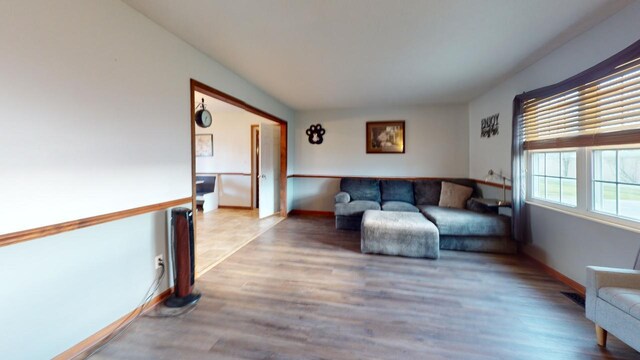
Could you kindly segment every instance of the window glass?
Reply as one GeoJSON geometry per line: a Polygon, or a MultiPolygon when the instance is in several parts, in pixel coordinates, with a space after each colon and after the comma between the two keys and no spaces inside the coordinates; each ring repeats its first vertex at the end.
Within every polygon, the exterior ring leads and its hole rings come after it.
{"type": "Polygon", "coordinates": [[[545,171],[545,154],[543,153],[534,153],[532,154],[533,164],[533,170],[532,170],[534,175],[544,175],[545,171]]]}
{"type": "Polygon", "coordinates": [[[577,206],[577,185],[575,179],[564,179],[564,177],[561,181],[561,198],[560,202],[566,204],[573,206],[577,206]]]}
{"type": "Polygon", "coordinates": [[[536,198],[539,198],[544,199],[546,194],[545,177],[543,176],[534,176],[533,179],[532,185],[533,187],[532,192],[532,196],[536,198]]]}
{"type": "Polygon", "coordinates": [[[548,177],[546,179],[546,190],[547,188],[546,196],[546,200],[554,201],[556,202],[560,202],[560,178],[548,177]]]}
{"type": "Polygon", "coordinates": [[[532,168],[532,187],[531,196],[535,198],[571,206],[577,206],[577,188],[576,171],[577,167],[576,158],[576,151],[567,151],[563,152],[536,152],[531,154],[532,168]]]}
{"type": "Polygon", "coordinates": [[[599,212],[640,221],[640,149],[615,149],[613,150],[593,150],[593,157],[593,210],[599,212]]]}
{"type": "Polygon", "coordinates": [[[576,162],[576,152],[563,152],[561,155],[561,176],[564,178],[569,178],[576,179],[576,171],[577,167],[576,162]]]}
{"type": "Polygon", "coordinates": [[[620,150],[618,154],[618,181],[622,183],[640,184],[640,149],[633,149],[631,150],[620,150]]]}
{"type": "Polygon", "coordinates": [[[545,167],[546,171],[545,175],[548,176],[560,177],[560,153],[556,152],[557,153],[546,153],[546,165],[545,167]]]}
{"type": "Polygon", "coordinates": [[[594,180],[612,181],[616,182],[616,151],[606,150],[600,150],[598,151],[594,151],[594,180]]]}

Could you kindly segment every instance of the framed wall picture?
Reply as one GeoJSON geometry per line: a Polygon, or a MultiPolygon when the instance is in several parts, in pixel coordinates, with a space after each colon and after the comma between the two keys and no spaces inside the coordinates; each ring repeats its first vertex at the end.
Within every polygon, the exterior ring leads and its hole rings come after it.
{"type": "Polygon", "coordinates": [[[213,157],[213,134],[196,134],[195,142],[196,140],[195,148],[195,152],[197,157],[213,157]]]}
{"type": "Polygon", "coordinates": [[[374,122],[366,122],[366,153],[405,153],[405,121],[378,121],[374,122]]]}

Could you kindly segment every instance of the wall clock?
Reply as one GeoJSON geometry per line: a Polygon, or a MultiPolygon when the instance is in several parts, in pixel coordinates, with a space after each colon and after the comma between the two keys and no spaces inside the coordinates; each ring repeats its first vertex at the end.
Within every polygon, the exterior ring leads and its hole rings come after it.
{"type": "Polygon", "coordinates": [[[195,120],[197,125],[203,128],[207,128],[211,126],[212,124],[212,118],[211,114],[207,109],[206,111],[206,106],[203,98],[201,103],[196,106],[195,120]]]}

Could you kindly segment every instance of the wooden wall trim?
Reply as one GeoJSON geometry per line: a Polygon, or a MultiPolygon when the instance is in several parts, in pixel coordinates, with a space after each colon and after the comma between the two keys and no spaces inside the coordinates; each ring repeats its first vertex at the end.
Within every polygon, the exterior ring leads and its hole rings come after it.
{"type": "Polygon", "coordinates": [[[210,173],[202,173],[198,172],[197,174],[196,172],[196,176],[212,176],[216,175],[220,176],[224,175],[229,176],[249,176],[253,175],[251,173],[231,172],[210,173]]]}
{"type": "MultiPolygon", "coordinates": [[[[336,179],[349,178],[354,179],[373,178],[387,180],[439,180],[456,179],[458,178],[444,177],[416,177],[386,176],[355,176],[327,175],[305,174],[293,174],[286,177],[293,178],[317,178],[336,179]]],[[[503,185],[500,183],[491,182],[478,179],[469,179],[481,184],[494,187],[497,187],[501,189],[503,185]]],[[[506,187],[507,190],[511,190],[512,188],[509,184],[506,187]]]]}
{"type": "MultiPolygon", "coordinates": [[[[477,179],[471,179],[480,184],[495,187],[502,189],[503,185],[502,183],[491,182],[483,180],[477,179]]],[[[511,190],[512,188],[512,186],[511,185],[507,185],[505,186],[506,190],[511,190]]]]}
{"type": "MultiPolygon", "coordinates": [[[[133,310],[129,313],[123,316],[114,322],[102,329],[70,348],[53,358],[54,360],[71,359],[75,358],[83,354],[84,356],[90,355],[84,353],[89,351],[101,341],[111,334],[119,326],[125,326],[134,319],[134,314],[142,309],[142,306],[133,310]]],[[[174,288],[169,288],[149,301],[146,305],[142,305],[147,308],[145,308],[143,313],[146,313],[154,308],[158,304],[170,296],[174,288]]]]}
{"type": "Polygon", "coordinates": [[[522,256],[526,259],[544,272],[551,277],[564,284],[571,288],[582,296],[584,297],[586,293],[586,290],[584,286],[564,275],[551,267],[536,259],[530,255],[524,252],[521,252],[522,256]]]}
{"type": "Polygon", "coordinates": [[[120,211],[61,223],[0,235],[0,247],[14,244],[43,237],[48,236],[92,226],[125,218],[129,217],[162,210],[191,202],[192,197],[188,197],[169,201],[120,211]]]}
{"type": "Polygon", "coordinates": [[[285,120],[268,113],[249,104],[231,95],[221,91],[213,88],[207,85],[196,80],[192,79],[191,82],[192,87],[197,91],[217,99],[228,103],[248,111],[269,120],[274,121],[280,124],[288,124],[285,120]]]}
{"type": "Polygon", "coordinates": [[[218,208],[223,209],[235,209],[246,210],[250,210],[254,208],[251,206],[247,206],[229,205],[219,205],[218,208]]]}

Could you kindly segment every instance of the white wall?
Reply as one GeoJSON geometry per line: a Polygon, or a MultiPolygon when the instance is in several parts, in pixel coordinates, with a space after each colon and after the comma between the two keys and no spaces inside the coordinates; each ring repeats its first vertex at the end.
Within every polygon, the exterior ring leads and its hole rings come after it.
{"type": "Polygon", "coordinates": [[[11,210],[2,207],[0,214],[4,220],[0,225],[1,234],[190,196],[189,108],[189,79],[193,78],[237,96],[249,103],[288,120],[293,119],[293,113],[287,108],[125,5],[114,1],[90,5],[80,1],[69,0],[54,3],[43,1],[5,1],[0,4],[0,42],[6,50],[1,60],[4,70],[0,79],[2,119],[6,123],[0,135],[4,155],[0,157],[0,167],[11,171],[11,176],[0,176],[0,186],[3,202],[12,204],[11,210]],[[25,212],[31,216],[15,216],[25,212]]]}
{"type": "MultiPolygon", "coordinates": [[[[502,170],[510,175],[512,100],[517,94],[561,81],[578,73],[596,64],[623,49],[640,38],[640,2],[634,2],[615,15],[572,40],[523,71],[501,83],[469,104],[469,176],[482,179],[489,169],[502,170]],[[481,139],[479,135],[481,118],[500,112],[500,135],[489,139],[481,139]]],[[[581,284],[585,283],[585,266],[592,265],[623,267],[631,268],[640,244],[640,238],[637,233],[616,228],[544,208],[529,205],[532,242],[525,251],[567,276],[581,284]]]]}
{"type": "MultiPolygon", "coordinates": [[[[212,111],[213,123],[211,127],[207,128],[196,127],[196,134],[213,134],[213,157],[196,157],[196,173],[221,174],[218,178],[219,206],[236,206],[251,207],[251,201],[251,125],[260,123],[262,119],[255,114],[241,110],[234,112],[218,112],[212,111]]],[[[205,97],[205,104],[212,99],[196,92],[195,103],[201,103],[201,97],[205,97]]]]}
{"type": "MultiPolygon", "coordinates": [[[[352,109],[326,110],[299,112],[296,117],[295,132],[295,174],[336,176],[439,177],[466,177],[468,169],[468,138],[467,107],[462,105],[449,106],[416,106],[352,109]],[[405,154],[366,154],[365,141],[366,121],[405,120],[405,154]],[[323,143],[319,145],[310,144],[305,132],[311,124],[320,123],[326,130],[323,143]]],[[[333,211],[333,198],[338,188],[338,179],[324,179],[294,178],[294,192],[293,209],[328,211],[333,211]]]]}
{"type": "MultiPolygon", "coordinates": [[[[158,254],[167,254],[167,243],[168,211],[160,211],[125,219],[0,248],[0,278],[5,289],[0,297],[0,354],[7,359],[45,359],[53,357],[123,316],[139,305],[145,293],[158,274],[152,265],[152,259],[158,254]]],[[[172,276],[167,272],[156,295],[168,288],[172,276]]]]}
{"type": "MultiPolygon", "coordinates": [[[[189,83],[192,78],[219,89],[286,120],[293,120],[293,111],[119,1],[45,0],[22,1],[8,0],[0,2],[0,68],[0,120],[2,127],[0,134],[0,199],[3,206],[0,210],[0,234],[191,196],[189,113],[191,109],[189,83]]],[[[16,297],[4,296],[0,312],[2,332],[11,332],[0,337],[0,353],[17,355],[10,358],[45,358],[54,356],[138,306],[138,298],[150,283],[156,246],[166,243],[165,233],[149,214],[138,219],[128,219],[57,236],[0,248],[0,281],[16,297]],[[67,303],[60,307],[54,306],[63,300],[67,303]],[[77,291],[68,291],[71,283],[77,291]]]]}

